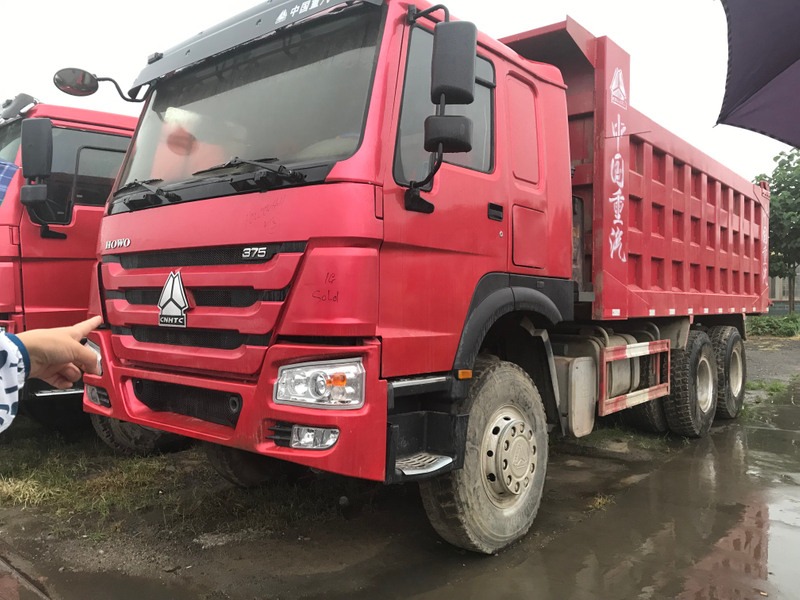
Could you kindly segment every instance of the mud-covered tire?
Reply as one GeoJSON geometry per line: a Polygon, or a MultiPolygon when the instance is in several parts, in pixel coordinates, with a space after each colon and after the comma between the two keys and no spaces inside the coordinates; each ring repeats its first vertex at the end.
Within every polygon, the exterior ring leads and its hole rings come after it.
{"type": "Polygon", "coordinates": [[[653,400],[633,407],[626,412],[630,414],[625,415],[627,424],[641,431],[658,434],[664,434],[669,432],[669,425],[666,418],[662,398],[657,398],[653,400]]]}
{"type": "Polygon", "coordinates": [[[95,431],[102,441],[117,453],[132,456],[146,456],[155,454],[173,452],[185,449],[191,443],[190,439],[179,435],[91,413],[91,421],[95,431]]]}
{"type": "Polygon", "coordinates": [[[294,480],[306,472],[307,468],[297,464],[227,446],[205,442],[204,446],[208,460],[219,475],[229,482],[240,487],[247,488],[260,485],[283,478],[294,480]]]}
{"type": "MultiPolygon", "coordinates": [[[[465,461],[462,469],[419,483],[425,509],[433,527],[444,539],[455,546],[480,553],[494,554],[518,540],[528,532],[538,512],[545,480],[548,455],[548,439],[546,418],[541,397],[535,385],[527,373],[515,364],[500,361],[494,357],[480,356],[476,362],[470,392],[458,408],[460,414],[469,414],[465,461]],[[506,492],[506,499],[499,498],[496,489],[500,481],[495,473],[484,474],[493,460],[501,460],[506,449],[515,484],[522,483],[519,493],[506,492]],[[501,452],[516,423],[525,424],[520,434],[501,452]],[[486,448],[496,448],[497,459],[489,453],[486,448]],[[505,414],[518,416],[507,420],[505,414]],[[506,420],[507,424],[501,427],[495,426],[506,420]],[[520,481],[526,475],[528,483],[520,481]]],[[[507,473],[498,461],[497,472],[505,481],[507,473]]]]}
{"type": "MultiPolygon", "coordinates": [[[[669,432],[669,427],[664,410],[663,398],[657,398],[651,401],[637,405],[623,412],[625,424],[648,433],[664,434],[669,432]]],[[[641,388],[652,387],[658,383],[653,376],[642,375],[647,379],[642,382],[641,388]]],[[[641,372],[645,374],[651,373],[650,365],[643,362],[641,372]]],[[[644,357],[650,360],[657,360],[653,357],[644,357]]]]}
{"type": "Polygon", "coordinates": [[[744,402],[747,373],[746,357],[744,343],[738,329],[730,326],[719,326],[711,329],[709,334],[716,357],[718,378],[717,389],[717,400],[716,417],[720,419],[735,419],[741,410],[744,402]]]}
{"type": "Polygon", "coordinates": [[[664,399],[664,412],[671,431],[678,435],[695,438],[703,437],[708,434],[715,416],[717,400],[717,370],[714,349],[708,336],[705,332],[694,330],[689,333],[686,350],[674,350],[671,355],[671,394],[664,399]]]}

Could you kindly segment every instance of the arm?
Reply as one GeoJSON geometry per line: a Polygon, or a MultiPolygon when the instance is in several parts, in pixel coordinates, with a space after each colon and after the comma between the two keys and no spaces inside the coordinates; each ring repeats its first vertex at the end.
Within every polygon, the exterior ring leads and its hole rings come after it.
{"type": "MultiPolygon", "coordinates": [[[[0,334],[0,433],[8,428],[13,420],[17,412],[19,392],[24,384],[29,369],[26,365],[25,357],[27,354],[21,342],[15,336],[0,334]]],[[[27,365],[31,364],[27,360],[27,365]]]]}
{"type": "Polygon", "coordinates": [[[0,333],[0,433],[9,427],[17,412],[19,393],[28,377],[41,379],[59,389],[67,389],[82,378],[82,372],[99,373],[98,358],[93,351],[80,343],[83,338],[102,323],[102,319],[98,317],[71,327],[46,330],[35,330],[15,335],[0,333]]]}

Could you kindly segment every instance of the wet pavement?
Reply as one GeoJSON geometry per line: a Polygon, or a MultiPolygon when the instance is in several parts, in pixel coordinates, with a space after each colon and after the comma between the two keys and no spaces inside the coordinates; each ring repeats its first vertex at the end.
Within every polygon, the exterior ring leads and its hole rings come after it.
{"type": "MultiPolygon", "coordinates": [[[[0,562],[0,600],[23,598],[112,599],[266,598],[483,600],[488,599],[674,599],[689,600],[800,599],[800,381],[787,378],[789,390],[772,396],[749,392],[746,419],[716,427],[707,439],[689,442],[674,441],[664,455],[634,458],[577,454],[569,448],[554,452],[542,508],[531,534],[518,545],[494,558],[460,552],[438,539],[426,522],[417,495],[398,495],[395,506],[385,507],[379,514],[363,515],[300,541],[272,538],[218,548],[191,558],[194,569],[143,577],[103,572],[59,571],[57,564],[38,564],[35,556],[18,557],[12,550],[0,551],[11,563],[0,562]],[[588,504],[599,491],[610,501],[602,510],[588,510],[588,504]]],[[[757,355],[754,362],[774,360],[772,356],[757,355]]]]}

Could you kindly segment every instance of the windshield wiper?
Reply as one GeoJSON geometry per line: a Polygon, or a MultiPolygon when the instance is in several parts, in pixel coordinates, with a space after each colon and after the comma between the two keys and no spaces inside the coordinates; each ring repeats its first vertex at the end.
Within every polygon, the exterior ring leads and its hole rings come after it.
{"type": "Polygon", "coordinates": [[[139,187],[143,188],[158,198],[171,202],[181,201],[182,200],[181,196],[174,192],[168,192],[159,187],[155,187],[149,184],[157,183],[163,181],[162,179],[156,178],[143,181],[135,180],[118,188],[114,194],[115,197],[122,193],[139,187]]]}
{"type": "Polygon", "coordinates": [[[259,170],[253,173],[253,181],[258,184],[266,179],[265,183],[274,184],[278,178],[293,183],[301,183],[306,179],[304,174],[281,165],[276,166],[268,163],[277,162],[278,158],[268,158],[256,160],[249,160],[235,157],[228,162],[218,165],[193,173],[193,176],[239,167],[245,165],[259,166],[259,170]]]}

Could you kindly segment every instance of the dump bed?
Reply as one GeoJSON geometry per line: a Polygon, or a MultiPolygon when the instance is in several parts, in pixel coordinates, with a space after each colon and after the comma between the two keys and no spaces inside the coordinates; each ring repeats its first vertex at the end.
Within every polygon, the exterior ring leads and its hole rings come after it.
{"type": "MultiPolygon", "coordinates": [[[[576,251],[574,274],[586,299],[593,299],[592,316],[596,319],[765,312],[768,305],[768,237],[769,191],[747,181],[635,110],[630,103],[630,56],[607,37],[596,38],[569,18],[564,22],[500,40],[527,59],[552,64],[560,68],[568,87],[567,95],[577,238],[583,233],[583,249],[576,251]]],[[[683,98],[675,94],[676,103],[683,98]]]]}

